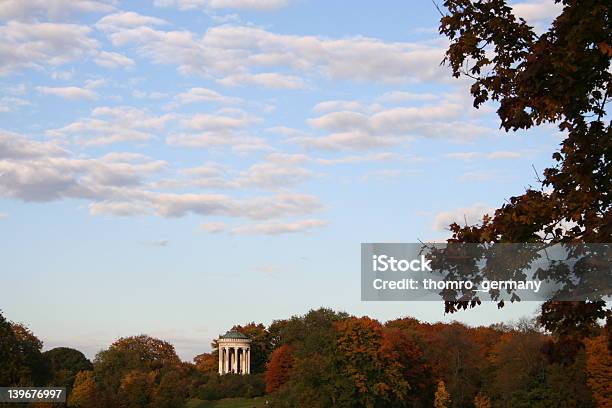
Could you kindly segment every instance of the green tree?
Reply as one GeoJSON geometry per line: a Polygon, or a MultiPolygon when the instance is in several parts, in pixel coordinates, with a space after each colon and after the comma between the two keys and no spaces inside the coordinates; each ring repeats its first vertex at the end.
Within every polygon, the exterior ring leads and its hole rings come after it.
{"type": "Polygon", "coordinates": [[[0,312],[0,384],[7,386],[11,385],[18,386],[41,386],[46,384],[49,374],[47,366],[41,353],[43,343],[24,325],[12,323],[6,320],[0,312]]]}
{"type": "Polygon", "coordinates": [[[71,348],[63,347],[59,347],[47,351],[42,354],[50,371],[49,385],[66,387],[69,394],[73,386],[77,374],[81,371],[88,371],[93,369],[92,363],[79,351],[71,348]]]}
{"type": "Polygon", "coordinates": [[[270,338],[269,334],[264,325],[260,323],[258,324],[252,322],[244,326],[238,325],[235,326],[231,329],[237,331],[249,337],[251,340],[250,349],[251,347],[251,373],[263,373],[265,370],[266,363],[272,350],[270,338]]]}

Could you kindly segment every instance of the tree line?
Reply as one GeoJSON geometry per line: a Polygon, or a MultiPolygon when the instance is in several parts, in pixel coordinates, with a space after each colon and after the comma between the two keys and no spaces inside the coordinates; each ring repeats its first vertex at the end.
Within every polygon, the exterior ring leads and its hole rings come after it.
{"type": "Polygon", "coordinates": [[[609,348],[609,327],[594,324],[587,334],[579,339],[544,332],[536,320],[521,319],[517,324],[500,324],[487,327],[469,327],[460,323],[426,323],[407,317],[382,323],[368,317],[357,317],[323,308],[302,315],[275,321],[268,326],[255,323],[232,327],[252,339],[252,375],[218,375],[216,340],[212,344],[213,352],[197,355],[191,363],[181,361],[170,343],[145,335],[121,338],[97,354],[91,363],[80,351],[62,347],[42,352],[42,342],[23,325],[9,322],[0,314],[0,386],[65,386],[68,391],[67,407],[84,408],[124,407],[129,408],[182,408],[190,398],[213,400],[230,397],[251,397],[266,395],[271,407],[344,407],[348,408],[403,407],[471,408],[504,407],[607,407],[612,405],[612,360],[609,348]]]}

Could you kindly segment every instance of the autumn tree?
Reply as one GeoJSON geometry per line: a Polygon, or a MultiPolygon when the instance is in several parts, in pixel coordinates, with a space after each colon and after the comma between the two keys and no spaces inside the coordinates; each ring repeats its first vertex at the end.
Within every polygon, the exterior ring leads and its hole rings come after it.
{"type": "Polygon", "coordinates": [[[434,402],[434,408],[449,408],[451,403],[450,395],[446,389],[444,381],[439,381],[435,395],[434,402]]]}
{"type": "Polygon", "coordinates": [[[402,372],[403,367],[390,347],[383,347],[383,326],[377,321],[364,316],[363,318],[350,318],[337,322],[335,326],[337,333],[337,351],[338,363],[343,373],[351,380],[354,391],[354,400],[359,406],[368,407],[375,407],[384,402],[389,405],[402,406],[410,387],[402,372]]]}
{"type": "Polygon", "coordinates": [[[218,353],[203,353],[195,356],[193,360],[196,368],[200,371],[204,373],[218,373],[218,353]]]}
{"type": "Polygon", "coordinates": [[[41,386],[46,384],[49,374],[47,365],[42,355],[41,351],[43,344],[28,328],[21,324],[12,323],[6,320],[0,312],[0,384],[4,386],[14,385],[15,386],[41,386]]]}
{"type": "Polygon", "coordinates": [[[607,341],[604,335],[599,336],[585,341],[586,347],[586,365],[587,383],[595,400],[600,408],[612,408],[612,357],[607,347],[607,341]]]}
{"type": "Polygon", "coordinates": [[[142,395],[147,394],[147,400],[151,402],[164,373],[167,369],[179,370],[181,363],[172,345],[164,341],[145,335],[121,338],[113,343],[109,348],[98,353],[94,360],[94,373],[96,385],[110,406],[116,406],[122,403],[122,397],[133,390],[136,401],[141,401],[142,395]],[[155,387],[150,386],[149,378],[153,378],[155,387]]]}
{"type": "Polygon", "coordinates": [[[132,370],[122,377],[119,388],[117,401],[121,408],[140,408],[149,406],[154,394],[155,386],[155,372],[145,372],[137,370],[132,370]]]}
{"type": "Polygon", "coordinates": [[[81,371],[76,375],[72,391],[68,397],[67,403],[70,408],[97,408],[105,405],[103,401],[103,396],[97,384],[96,383],[93,371],[81,371]]]}
{"type": "Polygon", "coordinates": [[[393,328],[385,327],[383,331],[383,339],[381,351],[385,356],[399,363],[401,367],[401,376],[410,386],[406,394],[405,398],[407,406],[415,408],[420,407],[430,407],[435,389],[435,385],[430,365],[426,360],[423,352],[420,347],[411,335],[397,328],[393,328]]]}
{"type": "MultiPolygon", "coordinates": [[[[594,0],[583,1],[562,0],[563,9],[546,33],[539,35],[522,19],[517,18],[505,0],[477,1],[447,0],[443,3],[448,13],[441,18],[440,33],[449,38],[450,42],[444,61],[452,70],[455,77],[465,76],[472,82],[471,91],[476,109],[488,101],[496,103],[501,127],[508,132],[553,123],[565,135],[560,150],[551,155],[557,165],[544,170],[540,188],[528,188],[524,194],[512,197],[491,215],[484,217],[481,224],[469,226],[451,225],[452,237],[448,242],[467,243],[511,242],[520,243],[612,243],[612,131],[606,108],[612,90],[610,64],[612,49],[611,11],[609,2],[594,0]]],[[[543,305],[541,319],[543,326],[554,332],[585,328],[612,314],[601,297],[611,294],[612,285],[604,285],[598,295],[583,302],[548,302],[543,305]]],[[[453,301],[445,305],[449,313],[478,303],[453,301]]]]}
{"type": "Polygon", "coordinates": [[[492,406],[490,400],[486,395],[479,393],[478,393],[474,399],[474,407],[477,408],[492,408],[492,406]]]}
{"type": "Polygon", "coordinates": [[[267,365],[265,376],[266,386],[266,392],[271,393],[277,390],[288,381],[291,369],[292,369],[294,361],[291,346],[287,345],[283,345],[275,350],[271,355],[270,360],[267,365]]]}

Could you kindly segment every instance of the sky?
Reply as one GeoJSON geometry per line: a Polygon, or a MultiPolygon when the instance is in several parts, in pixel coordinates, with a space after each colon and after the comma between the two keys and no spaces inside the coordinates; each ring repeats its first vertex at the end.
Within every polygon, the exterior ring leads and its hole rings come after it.
{"type": "MultiPolygon", "coordinates": [[[[501,312],[492,304],[454,315],[444,315],[442,304],[431,302],[360,302],[360,243],[444,240],[450,222],[472,223],[537,182],[536,175],[551,164],[562,137],[552,126],[511,133],[500,130],[494,103],[473,109],[467,79],[453,79],[449,68],[440,64],[448,41],[436,32],[440,16],[431,1],[189,0],[121,1],[85,0],[0,0],[0,191],[0,309],[7,319],[25,324],[49,347],[73,346],[91,357],[119,337],[146,333],[171,342],[185,361],[210,350],[210,340],[238,323],[271,322],[323,306],[384,320],[410,315],[429,322],[458,320],[476,326],[533,315],[539,304],[531,302],[506,306],[501,312]]],[[[560,10],[551,0],[513,2],[514,11],[541,32],[560,10]]]]}

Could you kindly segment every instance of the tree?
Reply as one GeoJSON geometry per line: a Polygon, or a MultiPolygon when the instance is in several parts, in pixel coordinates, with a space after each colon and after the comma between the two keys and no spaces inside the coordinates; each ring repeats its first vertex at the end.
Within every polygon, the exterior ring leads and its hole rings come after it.
{"type": "Polygon", "coordinates": [[[81,371],[76,375],[73,389],[69,396],[67,401],[69,407],[80,408],[97,408],[104,405],[102,401],[102,395],[96,383],[93,371],[81,371]]]}
{"type": "Polygon", "coordinates": [[[593,396],[599,407],[608,408],[612,407],[612,357],[607,347],[607,342],[605,336],[601,335],[592,339],[585,340],[586,350],[586,364],[587,384],[593,396]]]}
{"type": "Polygon", "coordinates": [[[203,353],[196,356],[193,360],[196,368],[200,371],[204,373],[218,373],[218,353],[203,353]]]}
{"type": "Polygon", "coordinates": [[[62,386],[67,388],[67,392],[70,393],[74,383],[77,374],[81,371],[89,371],[93,369],[92,363],[79,351],[71,348],[63,347],[59,347],[47,351],[42,354],[50,370],[50,377],[48,384],[52,386],[62,386]]]}
{"type": "Polygon", "coordinates": [[[43,344],[28,328],[23,325],[9,322],[0,314],[0,362],[0,383],[4,386],[14,385],[15,386],[41,386],[45,384],[49,374],[47,366],[42,356],[41,351],[43,344]]]}
{"type": "Polygon", "coordinates": [[[447,391],[444,381],[439,381],[435,395],[434,404],[434,408],[446,408],[450,407],[451,401],[450,395],[447,391]]]}
{"type": "Polygon", "coordinates": [[[414,408],[419,407],[430,407],[436,385],[433,379],[430,365],[428,364],[420,347],[413,339],[411,335],[404,332],[401,329],[385,327],[383,331],[383,341],[381,350],[383,354],[400,364],[402,377],[410,386],[405,398],[407,405],[414,408]]]}
{"type": "Polygon", "coordinates": [[[0,361],[4,362],[0,366],[0,384],[5,385],[17,385],[21,376],[20,373],[22,362],[21,355],[17,352],[18,348],[18,342],[11,325],[0,312],[0,361]]]}
{"type": "Polygon", "coordinates": [[[265,370],[266,363],[271,352],[271,345],[270,338],[265,326],[262,324],[257,324],[252,322],[244,326],[236,325],[231,330],[235,330],[247,336],[251,339],[250,350],[251,348],[251,373],[263,373],[265,370]]]}
{"type": "Polygon", "coordinates": [[[474,399],[474,407],[477,408],[492,408],[491,403],[489,398],[484,395],[480,393],[478,393],[474,399]]]}
{"type": "Polygon", "coordinates": [[[335,324],[337,335],[337,361],[341,369],[340,373],[348,377],[352,383],[354,391],[353,400],[358,406],[369,407],[375,407],[383,403],[396,406],[402,406],[405,401],[410,386],[402,374],[403,367],[397,359],[397,353],[393,353],[388,347],[383,347],[383,327],[379,322],[367,317],[361,318],[351,318],[340,321],[335,324]]]}
{"type": "Polygon", "coordinates": [[[122,403],[121,393],[125,394],[125,390],[133,388],[139,389],[146,388],[146,384],[144,377],[153,372],[155,384],[159,383],[161,371],[170,367],[175,368],[179,367],[181,362],[171,344],[161,340],[145,335],[129,337],[121,338],[113,343],[109,348],[98,353],[94,360],[94,369],[95,381],[108,406],[113,407],[122,403]]]}
{"type": "Polygon", "coordinates": [[[133,370],[125,375],[121,380],[120,386],[118,392],[118,396],[117,401],[122,408],[142,408],[149,407],[155,390],[155,372],[145,372],[137,370],[133,370]]]}
{"type": "Polygon", "coordinates": [[[272,354],[269,361],[265,375],[266,389],[266,393],[271,393],[277,390],[288,381],[291,369],[292,369],[294,361],[291,347],[288,345],[283,345],[275,350],[272,354]]]}
{"type": "MultiPolygon", "coordinates": [[[[491,99],[500,106],[497,110],[501,125],[506,131],[529,128],[543,124],[555,124],[566,136],[559,151],[552,155],[557,165],[544,170],[540,189],[528,188],[524,194],[511,198],[492,215],[484,217],[480,225],[470,226],[451,225],[452,237],[448,242],[591,243],[612,242],[612,128],[605,109],[612,90],[610,64],[612,37],[609,2],[593,0],[583,1],[563,0],[564,9],[546,33],[538,36],[524,20],[516,18],[505,0],[478,1],[446,0],[444,4],[449,13],[441,18],[440,32],[451,40],[444,60],[451,68],[455,77],[465,76],[472,79],[471,91],[476,109],[491,99]]],[[[569,306],[560,302],[546,302],[542,309],[541,321],[545,328],[555,331],[579,328],[612,314],[602,299],[612,291],[612,284],[602,286],[598,297],[569,306]]],[[[450,312],[474,306],[478,303],[452,301],[446,303],[446,310],[450,312]]]]}

